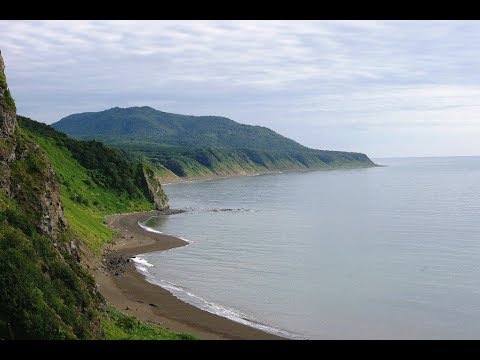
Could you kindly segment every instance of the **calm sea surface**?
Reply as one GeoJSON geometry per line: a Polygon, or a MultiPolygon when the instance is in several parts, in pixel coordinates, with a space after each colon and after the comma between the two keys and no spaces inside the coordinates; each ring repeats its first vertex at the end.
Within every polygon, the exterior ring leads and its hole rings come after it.
{"type": "Polygon", "coordinates": [[[292,337],[316,339],[422,339],[457,338],[480,339],[480,157],[375,159],[388,167],[351,170],[317,171],[230,178],[164,185],[172,208],[186,208],[188,212],[149,220],[148,225],[161,232],[179,236],[192,242],[188,246],[168,251],[141,255],[137,267],[152,281],[171,290],[177,297],[210,311],[292,337]]]}

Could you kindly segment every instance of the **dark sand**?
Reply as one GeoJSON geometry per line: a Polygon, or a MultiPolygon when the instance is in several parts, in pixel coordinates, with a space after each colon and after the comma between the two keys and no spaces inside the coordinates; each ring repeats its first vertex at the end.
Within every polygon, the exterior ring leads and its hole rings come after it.
{"type": "MultiPolygon", "coordinates": [[[[145,280],[144,276],[137,271],[131,261],[119,271],[107,266],[108,261],[103,260],[103,264],[92,264],[94,268],[93,272],[100,291],[107,300],[121,311],[132,315],[145,322],[156,324],[176,332],[189,333],[203,339],[257,339],[261,340],[282,338],[210,313],[179,300],[166,290],[145,280]]],[[[108,259],[121,257],[128,258],[138,254],[169,249],[186,245],[186,242],[176,237],[149,232],[141,228],[138,224],[159,213],[157,211],[109,216],[107,220],[109,226],[119,233],[114,244],[106,250],[104,258],[108,259]]]]}

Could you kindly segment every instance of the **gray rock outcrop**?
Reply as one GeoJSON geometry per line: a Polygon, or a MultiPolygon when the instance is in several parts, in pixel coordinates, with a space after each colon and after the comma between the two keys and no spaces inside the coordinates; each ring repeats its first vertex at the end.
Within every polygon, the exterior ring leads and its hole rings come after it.
{"type": "Polygon", "coordinates": [[[11,185],[10,178],[11,173],[10,169],[10,165],[15,159],[15,153],[16,141],[14,135],[16,124],[16,114],[15,110],[8,106],[6,99],[9,94],[9,92],[4,71],[4,64],[2,56],[0,51],[0,190],[3,190],[7,195],[11,196],[10,185],[11,185]]]}
{"type": "Polygon", "coordinates": [[[169,208],[168,199],[167,195],[166,195],[161,186],[160,179],[154,172],[151,168],[145,166],[143,170],[148,189],[151,197],[157,209],[162,210],[169,208]]]}
{"type": "Polygon", "coordinates": [[[16,122],[16,115],[15,106],[11,97],[8,87],[4,71],[4,67],[5,68],[2,56],[0,51],[0,138],[4,138],[8,137],[13,136],[15,130],[16,122]]]}
{"type": "Polygon", "coordinates": [[[38,145],[16,135],[16,111],[14,102],[9,91],[4,71],[4,63],[0,51],[0,188],[7,196],[15,198],[22,206],[27,214],[37,219],[37,230],[41,233],[56,239],[59,234],[67,228],[67,222],[65,218],[60,196],[60,187],[57,181],[56,176],[52,167],[38,145]]]}

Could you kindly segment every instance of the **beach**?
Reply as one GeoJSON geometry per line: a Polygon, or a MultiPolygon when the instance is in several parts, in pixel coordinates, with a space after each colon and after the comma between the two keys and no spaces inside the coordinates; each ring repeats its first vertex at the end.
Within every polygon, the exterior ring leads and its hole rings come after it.
{"type": "Polygon", "coordinates": [[[271,340],[283,338],[205,311],[182,301],[178,299],[165,289],[146,281],[144,276],[136,270],[133,261],[127,261],[131,257],[143,253],[166,250],[189,244],[178,238],[148,231],[139,226],[137,222],[143,222],[152,216],[159,214],[158,210],[145,212],[110,216],[106,218],[108,226],[116,232],[115,242],[105,249],[100,263],[91,265],[99,290],[107,301],[123,312],[136,317],[142,321],[160,326],[176,332],[192,334],[201,339],[229,340],[271,340]]]}

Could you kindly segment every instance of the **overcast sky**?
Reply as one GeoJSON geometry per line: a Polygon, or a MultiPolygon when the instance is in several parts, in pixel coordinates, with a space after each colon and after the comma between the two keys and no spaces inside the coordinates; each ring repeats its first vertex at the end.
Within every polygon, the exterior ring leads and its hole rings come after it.
{"type": "Polygon", "coordinates": [[[103,110],[113,107],[150,106],[162,111],[196,115],[221,115],[242,123],[263,125],[312,148],[365,152],[372,157],[408,156],[480,155],[480,21],[140,21],[4,21],[0,22],[0,49],[4,58],[9,85],[17,104],[18,113],[46,123],[52,123],[72,113],[103,110]]]}

